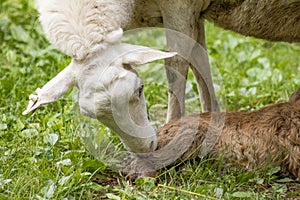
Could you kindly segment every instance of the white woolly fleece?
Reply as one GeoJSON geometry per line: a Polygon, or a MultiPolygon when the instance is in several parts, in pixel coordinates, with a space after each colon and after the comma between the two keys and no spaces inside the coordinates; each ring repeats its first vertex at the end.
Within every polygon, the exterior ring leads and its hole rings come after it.
{"type": "Polygon", "coordinates": [[[78,60],[84,59],[95,52],[106,48],[107,45],[117,42],[122,36],[123,32],[121,28],[121,23],[122,17],[126,16],[125,8],[122,8],[118,1],[106,0],[37,0],[37,4],[40,15],[40,20],[45,33],[48,40],[52,43],[54,47],[66,54],[78,60]]]}

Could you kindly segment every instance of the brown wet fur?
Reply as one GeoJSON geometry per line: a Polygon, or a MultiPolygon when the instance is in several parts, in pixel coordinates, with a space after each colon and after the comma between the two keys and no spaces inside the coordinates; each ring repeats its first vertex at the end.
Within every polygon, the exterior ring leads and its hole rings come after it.
{"type": "Polygon", "coordinates": [[[213,138],[212,149],[208,153],[215,158],[222,157],[228,163],[233,163],[251,169],[258,167],[269,165],[274,166],[280,166],[284,171],[288,171],[300,180],[300,89],[298,89],[291,97],[289,102],[274,104],[255,111],[243,112],[229,112],[224,115],[224,113],[206,113],[187,116],[175,121],[171,121],[160,129],[158,133],[158,150],[148,154],[137,155],[137,159],[133,163],[133,171],[138,172],[138,175],[143,176],[154,175],[153,171],[167,165],[176,163],[180,160],[185,160],[197,157],[198,155],[203,156],[203,142],[208,133],[213,138]],[[177,157],[179,153],[181,157],[171,164],[170,158],[177,157]],[[178,152],[185,148],[184,152],[178,152]],[[169,148],[163,148],[169,145],[169,148]],[[226,120],[222,123],[223,119],[226,120]]]}

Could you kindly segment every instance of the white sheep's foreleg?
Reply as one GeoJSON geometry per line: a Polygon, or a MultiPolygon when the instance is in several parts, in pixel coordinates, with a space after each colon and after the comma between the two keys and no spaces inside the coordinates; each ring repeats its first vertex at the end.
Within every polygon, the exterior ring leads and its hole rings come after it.
{"type": "Polygon", "coordinates": [[[189,63],[183,59],[179,57],[174,57],[176,58],[171,58],[166,60],[166,70],[169,87],[168,92],[168,107],[167,122],[171,121],[170,120],[179,118],[184,115],[185,109],[185,95],[186,81],[188,70],[189,63]]]}
{"type": "MultiPolygon", "coordinates": [[[[182,58],[178,57],[172,58],[166,61],[166,67],[169,86],[169,97],[167,121],[179,118],[184,115],[185,105],[184,98],[185,100],[185,88],[189,62],[185,60],[190,60],[194,55],[192,54],[198,35],[198,23],[200,12],[205,7],[207,6],[204,1],[195,0],[187,2],[183,0],[174,1],[168,0],[157,1],[157,2],[161,10],[165,27],[167,30],[166,37],[167,35],[167,49],[170,51],[176,51],[182,58]]],[[[210,107],[205,105],[205,110],[210,107]]],[[[207,100],[203,102],[207,105],[207,100]]],[[[203,73],[205,77],[208,74],[203,73]]]]}
{"type": "MultiPolygon", "coordinates": [[[[174,30],[179,32],[190,37],[193,35],[193,30],[191,30],[190,23],[195,23],[196,20],[190,19],[190,9],[186,6],[184,2],[180,1],[175,1],[163,0],[158,3],[162,12],[164,24],[165,28],[167,28],[166,34],[167,40],[167,50],[172,51],[177,51],[182,57],[182,53],[191,51],[189,47],[184,44],[181,39],[181,35],[173,31],[174,30]],[[183,4],[184,8],[180,10],[183,4]]],[[[167,118],[167,122],[179,118],[184,115],[185,109],[185,96],[186,80],[188,71],[189,63],[183,58],[178,56],[173,58],[166,60],[166,70],[169,86],[168,111],[167,118]]]]}
{"type": "Polygon", "coordinates": [[[200,44],[195,45],[192,53],[192,57],[193,61],[191,67],[197,84],[197,88],[200,96],[200,100],[202,108],[202,112],[206,112],[211,111],[216,112],[220,110],[219,107],[217,99],[215,93],[211,74],[209,61],[207,51],[206,52],[205,31],[204,22],[201,20],[199,20],[199,26],[197,42],[200,44]]]}

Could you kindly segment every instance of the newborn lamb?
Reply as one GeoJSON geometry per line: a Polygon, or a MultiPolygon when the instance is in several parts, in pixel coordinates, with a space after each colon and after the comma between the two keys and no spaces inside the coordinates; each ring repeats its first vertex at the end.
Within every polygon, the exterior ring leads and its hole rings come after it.
{"type": "Polygon", "coordinates": [[[280,166],[283,171],[288,171],[300,180],[300,87],[290,98],[289,102],[281,103],[270,105],[255,111],[243,112],[213,113],[204,113],[187,116],[175,121],[172,121],[161,128],[158,132],[158,149],[154,152],[143,154],[136,154],[136,158],[132,164],[132,168],[129,177],[133,179],[136,175],[143,176],[151,176],[155,170],[159,169],[168,165],[173,164],[182,160],[192,159],[198,156],[203,157],[207,153],[211,156],[216,158],[221,157],[228,163],[235,164],[251,169],[260,166],[280,166]]]}

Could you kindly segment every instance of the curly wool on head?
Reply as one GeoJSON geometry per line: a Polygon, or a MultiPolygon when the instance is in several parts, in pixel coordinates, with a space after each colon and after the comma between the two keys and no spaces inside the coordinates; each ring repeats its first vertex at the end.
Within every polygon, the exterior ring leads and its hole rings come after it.
{"type": "Polygon", "coordinates": [[[66,0],[62,1],[58,0],[51,0],[47,1],[43,0],[37,0],[37,4],[40,15],[39,19],[41,23],[47,38],[52,44],[56,48],[66,54],[73,57],[75,59],[80,60],[84,59],[95,52],[106,48],[107,45],[117,42],[121,37],[123,33],[122,29],[120,28],[124,20],[128,19],[127,15],[129,15],[126,8],[117,1],[99,0],[66,0]]]}

